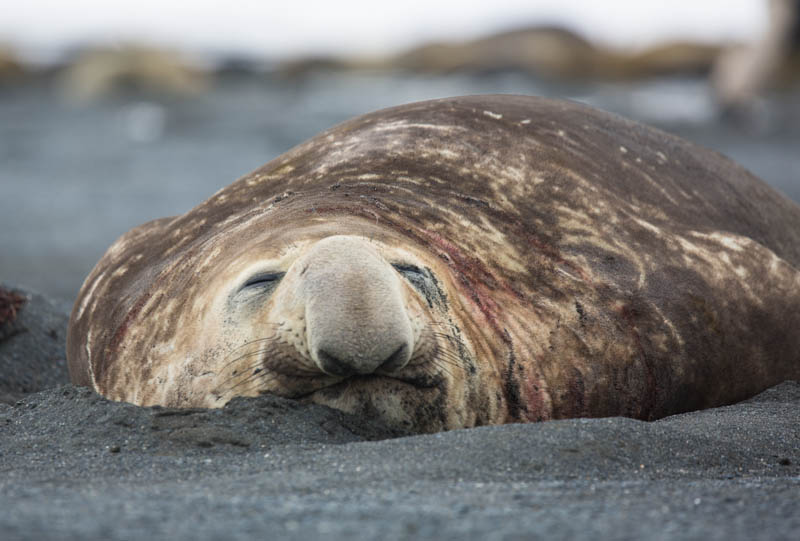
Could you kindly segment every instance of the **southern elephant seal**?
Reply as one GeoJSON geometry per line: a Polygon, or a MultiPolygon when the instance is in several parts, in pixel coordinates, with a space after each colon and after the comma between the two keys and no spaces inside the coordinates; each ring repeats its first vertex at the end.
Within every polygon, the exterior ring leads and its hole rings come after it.
{"type": "Polygon", "coordinates": [[[521,96],[471,96],[409,104],[355,118],[316,136],[227,187],[184,215],[152,221],[128,232],[109,249],[86,280],[76,302],[69,326],[68,355],[71,379],[114,399],[145,405],[221,407],[234,396],[270,392],[379,418],[395,426],[422,432],[480,425],[582,416],[625,416],[647,419],[739,401],[785,379],[800,378],[800,208],[725,157],[654,129],[576,103],[521,96]]]}

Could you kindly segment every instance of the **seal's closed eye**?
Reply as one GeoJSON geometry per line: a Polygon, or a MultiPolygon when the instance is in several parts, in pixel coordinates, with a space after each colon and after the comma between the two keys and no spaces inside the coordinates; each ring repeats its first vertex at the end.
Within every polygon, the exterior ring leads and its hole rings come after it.
{"type": "Polygon", "coordinates": [[[228,301],[228,308],[235,311],[243,311],[242,313],[251,315],[245,317],[253,317],[253,315],[263,308],[265,301],[270,298],[286,273],[285,272],[275,271],[267,271],[253,274],[236,289],[231,292],[228,301]]]}
{"type": "Polygon", "coordinates": [[[249,288],[269,286],[270,287],[274,287],[281,279],[285,273],[281,272],[267,272],[257,274],[248,279],[240,289],[240,291],[249,288]]]}
{"type": "Polygon", "coordinates": [[[417,266],[410,264],[406,264],[398,263],[392,265],[397,271],[406,276],[410,278],[415,275],[419,275],[421,277],[425,275],[425,272],[417,266]]]}
{"type": "Polygon", "coordinates": [[[435,280],[428,269],[422,269],[412,264],[400,263],[396,263],[391,265],[412,284],[412,286],[424,296],[430,307],[434,304],[438,304],[438,289],[435,284],[435,280]]]}

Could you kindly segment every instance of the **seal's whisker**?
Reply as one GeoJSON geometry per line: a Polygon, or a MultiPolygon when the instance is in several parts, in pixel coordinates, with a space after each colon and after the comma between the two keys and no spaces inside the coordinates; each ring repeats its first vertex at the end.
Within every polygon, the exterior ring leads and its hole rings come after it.
{"type": "Polygon", "coordinates": [[[463,343],[463,339],[455,333],[447,333],[440,331],[430,331],[430,334],[435,337],[444,338],[451,340],[456,342],[463,343]]]}
{"type": "MultiPolygon", "coordinates": [[[[245,359],[255,356],[261,356],[270,351],[270,349],[261,349],[246,353],[242,354],[228,362],[219,370],[219,373],[222,373],[233,365],[233,364],[245,359]]],[[[234,370],[233,375],[236,375],[237,370],[234,370]]]]}
{"type": "MultiPolygon", "coordinates": [[[[237,366],[222,382],[222,384],[241,376],[251,371],[267,369],[264,365],[263,358],[271,349],[263,349],[245,354],[239,356],[235,361],[242,361],[254,357],[258,357],[257,362],[249,362],[241,366],[237,366]]],[[[220,374],[224,373],[220,370],[220,374]]],[[[231,362],[227,365],[230,366],[231,362]]]]}
{"type": "MultiPolygon", "coordinates": [[[[271,342],[277,340],[277,335],[272,335],[267,337],[266,337],[249,341],[244,344],[235,348],[228,353],[228,355],[232,355],[243,348],[266,342],[271,342]]],[[[220,368],[220,372],[221,372],[228,368],[230,364],[235,363],[243,357],[237,357],[232,360],[227,362],[220,368]]],[[[256,354],[263,353],[269,351],[268,349],[260,349],[255,352],[246,353],[242,356],[247,356],[252,354],[256,354]]]]}
{"type": "Polygon", "coordinates": [[[460,351],[465,345],[461,339],[452,335],[444,333],[429,330],[427,335],[435,339],[435,350],[432,354],[433,357],[443,359],[443,361],[457,367],[463,364],[460,351]]]}
{"type": "Polygon", "coordinates": [[[233,391],[243,385],[251,383],[260,379],[262,384],[277,379],[277,374],[264,373],[261,371],[256,371],[248,376],[234,385],[226,389],[228,391],[233,391]]]}
{"type": "Polygon", "coordinates": [[[450,367],[459,368],[462,364],[462,360],[458,357],[454,355],[445,354],[439,355],[433,358],[430,362],[437,363],[441,363],[450,367]]]}
{"type": "Polygon", "coordinates": [[[277,348],[269,346],[240,355],[226,366],[230,368],[231,363],[257,357],[256,362],[250,361],[235,366],[235,369],[219,384],[219,388],[224,388],[233,383],[234,388],[240,384],[243,378],[250,379],[256,374],[261,374],[261,378],[270,373],[276,379],[279,375],[292,376],[299,378],[320,377],[321,373],[316,367],[308,368],[299,364],[294,356],[279,352],[277,348]],[[281,365],[292,371],[287,373],[280,369],[281,365]]]}
{"type": "Polygon", "coordinates": [[[457,360],[455,361],[461,360],[461,355],[460,350],[456,348],[450,344],[437,344],[438,347],[436,351],[436,356],[443,356],[457,360]]]}
{"type": "Polygon", "coordinates": [[[459,336],[460,333],[457,332],[457,328],[451,325],[445,325],[433,323],[429,323],[426,328],[429,332],[443,334],[454,337],[459,336]]]}
{"type": "Polygon", "coordinates": [[[451,329],[457,329],[458,327],[457,325],[448,319],[449,320],[435,321],[428,321],[426,324],[427,327],[437,327],[451,329]]]}
{"type": "Polygon", "coordinates": [[[431,369],[435,368],[439,371],[443,372],[449,376],[450,378],[454,377],[454,373],[451,369],[457,365],[446,363],[448,362],[443,362],[443,359],[436,359],[429,365],[431,369]]]}
{"type": "Polygon", "coordinates": [[[457,339],[447,335],[433,335],[437,338],[440,338],[439,344],[442,348],[452,352],[456,354],[466,347],[466,345],[463,340],[457,339]]]}
{"type": "MultiPolygon", "coordinates": [[[[261,338],[250,340],[240,345],[233,348],[230,352],[234,352],[243,348],[250,346],[254,344],[277,339],[277,334],[271,334],[271,335],[261,338]]],[[[279,326],[276,324],[272,324],[269,326],[275,327],[279,326]]]]}
{"type": "Polygon", "coordinates": [[[428,365],[422,367],[422,370],[432,378],[435,379],[441,376],[441,372],[442,373],[446,374],[451,380],[454,376],[449,367],[445,364],[439,364],[439,360],[435,359],[428,365]]]}

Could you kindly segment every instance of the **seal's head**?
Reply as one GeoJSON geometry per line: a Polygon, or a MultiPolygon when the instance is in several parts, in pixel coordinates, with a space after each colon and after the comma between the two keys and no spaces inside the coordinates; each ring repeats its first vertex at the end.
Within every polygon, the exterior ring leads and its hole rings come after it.
{"type": "Polygon", "coordinates": [[[491,364],[477,365],[476,349],[488,347],[481,340],[469,339],[463,333],[479,332],[458,296],[447,292],[457,287],[446,262],[426,247],[384,223],[338,212],[334,215],[304,209],[300,220],[295,203],[269,213],[258,213],[233,226],[214,226],[215,234],[189,249],[171,245],[156,263],[151,241],[176,230],[175,221],[156,221],[128,233],[114,245],[89,278],[73,313],[72,339],[89,315],[109,310],[104,320],[119,321],[117,325],[89,327],[83,347],[69,349],[74,382],[91,385],[109,398],[147,405],[220,407],[234,397],[269,393],[326,405],[357,414],[380,419],[394,427],[416,431],[431,431],[489,423],[499,413],[497,399],[487,391],[486,379],[499,378],[491,364]],[[147,289],[138,281],[127,281],[131,296],[107,283],[131,276],[145,276],[147,289]],[[116,304],[100,293],[100,289],[119,292],[116,304]],[[78,365],[79,359],[90,359],[94,362],[78,365]]]}
{"type": "MultiPolygon", "coordinates": [[[[375,415],[397,427],[434,430],[489,421],[481,416],[492,408],[476,408],[479,386],[468,382],[477,372],[473,355],[467,351],[439,277],[444,273],[439,262],[378,227],[352,219],[327,221],[323,224],[294,229],[284,241],[268,235],[264,242],[251,242],[238,257],[231,257],[224,272],[210,279],[210,290],[219,292],[212,304],[195,315],[198,326],[192,333],[180,333],[187,340],[174,348],[183,351],[194,350],[206,374],[177,383],[196,395],[190,402],[207,401],[207,405],[221,405],[235,396],[271,392],[285,397],[298,398],[366,415],[375,415]],[[443,405],[445,399],[461,401],[462,408],[443,405]],[[447,396],[457,389],[472,390],[464,396],[447,396]],[[337,234],[344,229],[356,234],[337,234]]],[[[156,393],[145,401],[166,404],[178,389],[164,383],[153,388],[156,393]]]]}

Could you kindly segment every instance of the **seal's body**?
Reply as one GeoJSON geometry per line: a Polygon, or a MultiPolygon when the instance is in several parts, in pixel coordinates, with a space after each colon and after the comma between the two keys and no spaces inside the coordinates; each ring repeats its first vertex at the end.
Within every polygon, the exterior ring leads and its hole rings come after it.
{"type": "Polygon", "coordinates": [[[224,189],[185,215],[153,221],[127,233],[111,247],[84,283],[71,316],[68,350],[71,379],[111,398],[146,405],[219,407],[235,396],[270,392],[381,418],[393,425],[421,432],[479,425],[570,417],[623,415],[643,419],[739,401],[783,380],[800,377],[800,208],[722,156],[653,129],[573,103],[518,96],[476,96],[416,103],[361,116],[318,135],[224,189]]]}

